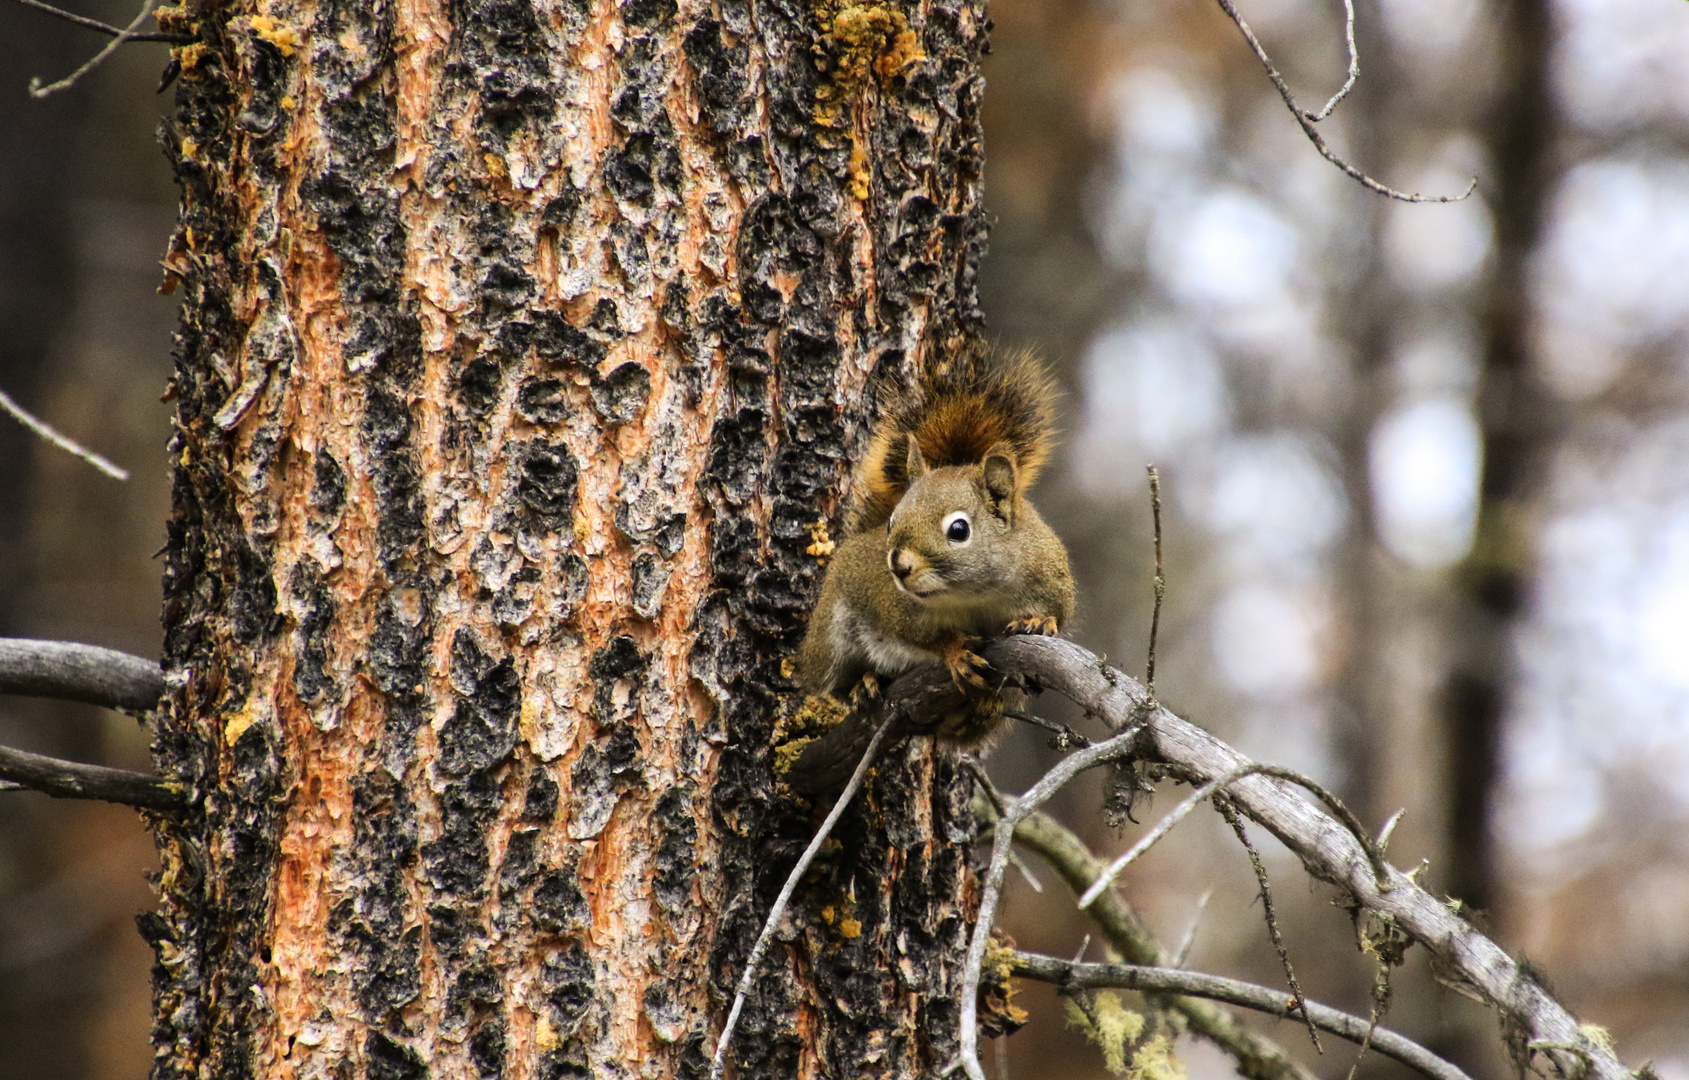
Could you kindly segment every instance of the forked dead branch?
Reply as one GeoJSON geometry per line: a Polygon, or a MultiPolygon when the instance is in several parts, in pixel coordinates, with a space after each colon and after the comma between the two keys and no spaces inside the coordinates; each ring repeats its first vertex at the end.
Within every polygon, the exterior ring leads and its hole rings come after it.
{"type": "MultiPolygon", "coordinates": [[[[1131,757],[1164,765],[1177,778],[1200,787],[1242,773],[1223,787],[1236,811],[1266,829],[1299,858],[1309,875],[1338,889],[1343,903],[1358,913],[1386,917],[1433,958],[1439,971],[1494,1009],[1508,1028],[1522,1033],[1521,1045],[1541,1047],[1551,1071],[1561,1076],[1624,1080],[1634,1075],[1609,1050],[1589,1040],[1573,1017],[1514,959],[1460,916],[1458,911],[1382,860],[1377,843],[1325,807],[1299,794],[1293,781],[1282,779],[1153,700],[1143,685],[1070,640],[1022,635],[991,642],[981,653],[995,671],[1012,682],[1065,696],[1127,743],[1103,742],[1066,761],[1100,762],[1129,746],[1131,757]]],[[[839,761],[854,763],[880,723],[892,720],[892,738],[919,730],[923,719],[958,703],[959,695],[943,672],[913,672],[894,682],[879,702],[852,713],[836,730],[806,747],[787,779],[796,790],[814,792],[838,786],[839,761]]],[[[979,1077],[977,1061],[958,1062],[979,1077]]],[[[960,1034],[965,1048],[974,1045],[965,1028],[960,1034]]]]}

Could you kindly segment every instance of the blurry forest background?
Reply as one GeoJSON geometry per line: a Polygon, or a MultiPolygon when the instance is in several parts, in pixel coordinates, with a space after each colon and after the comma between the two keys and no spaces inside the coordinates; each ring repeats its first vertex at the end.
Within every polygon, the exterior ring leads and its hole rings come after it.
{"type": "MultiPolygon", "coordinates": [[[[1689,1080],[1689,4],[1669,0],[1358,0],[1362,82],[1323,128],[1350,159],[1397,188],[1449,194],[1479,175],[1478,195],[1458,205],[1402,205],[1373,196],[1323,162],[1302,137],[1231,24],[1209,0],[997,0],[987,102],[987,201],[997,217],[983,283],[993,333],[1044,349],[1068,385],[1065,457],[1039,498],[1074,553],[1083,599],[1075,637],[1141,676],[1152,592],[1146,462],[1164,473],[1169,590],[1157,684],[1168,704],[1256,757],[1301,769],[1340,791],[1373,828],[1404,807],[1390,857],[1469,905],[1508,949],[1529,956],[1579,1017],[1609,1027],[1628,1063],[1652,1059],[1664,1080],[1689,1080]]],[[[9,2],[0,16],[0,390],[136,474],[120,485],[0,420],[0,635],[74,639],[156,657],[169,407],[162,403],[176,303],[156,292],[176,196],[154,134],[169,98],[154,96],[165,46],[132,44],[72,92],[33,102],[25,81],[68,73],[103,39],[9,2]]],[[[0,1076],[22,1080],[135,1080],[148,1070],[148,954],[131,919],[150,905],[151,841],[127,809],[0,793],[0,1076]]],[[[1190,965],[1281,986],[1245,856],[1215,815],[1197,815],[1129,872],[1125,890],[1171,945],[1211,889],[1190,965]]],[[[1311,997],[1365,1014],[1371,976],[1343,913],[1268,839],[1263,842],[1291,952],[1311,997]]],[[[144,769],[147,736],[131,719],[81,706],[0,699],[0,743],[83,760],[144,769]]],[[[1341,11],[1335,0],[1247,0],[1245,12],[1308,109],[1329,97],[1344,72],[1341,11]]],[[[1505,1076],[1492,1017],[1439,985],[1412,951],[1387,1021],[1489,1078],[1505,1076]]],[[[1007,1041],[1009,1075],[1040,1080],[1105,1075],[1046,987],[1026,987],[1033,1024],[1007,1041]]],[[[1021,946],[1071,956],[1086,930],[1064,888],[1046,871],[1042,895],[1015,881],[1003,920],[1021,946]]],[[[1053,759],[1039,737],[1016,732],[989,762],[1001,786],[1019,791],[1053,759]]],[[[1098,790],[1079,786],[1058,812],[1109,854],[1133,841],[1101,824],[1098,790]]],[[[1273,1028],[1331,1078],[1346,1073],[1353,1049],[1336,1044],[1317,1062],[1297,1025],[1273,1028]]],[[[1223,1058],[1186,1045],[1193,1080],[1227,1076],[1223,1058]]],[[[77,11],[127,24],[132,4],[84,0],[77,11]]],[[[1405,1072],[1373,1057],[1361,1076],[1394,1080],[1405,1072]]]]}

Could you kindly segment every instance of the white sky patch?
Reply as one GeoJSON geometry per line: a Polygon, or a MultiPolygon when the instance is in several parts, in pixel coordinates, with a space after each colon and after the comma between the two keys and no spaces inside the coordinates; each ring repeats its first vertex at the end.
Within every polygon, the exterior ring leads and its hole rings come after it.
{"type": "MultiPolygon", "coordinates": [[[[1480,195],[1475,194],[1464,201],[1446,204],[1415,204],[1392,202],[1387,212],[1384,245],[1392,275],[1405,286],[1424,293],[1466,285],[1482,267],[1491,249],[1492,225],[1490,214],[1480,195]]],[[[1414,190],[1437,193],[1463,191],[1470,179],[1450,169],[1439,168],[1423,171],[1411,185],[1414,190]]]]}
{"type": "Polygon", "coordinates": [[[1228,440],[1200,473],[1187,479],[1177,490],[1183,510],[1227,540],[1240,562],[1282,570],[1305,565],[1319,557],[1338,536],[1345,523],[1347,504],[1334,473],[1306,438],[1288,431],[1262,435],[1245,435],[1228,440]]]}
{"type": "Polygon", "coordinates": [[[1391,0],[1379,6],[1385,26],[1397,47],[1424,56],[1449,56],[1469,47],[1482,7],[1473,0],[1391,0]]]}
{"type": "Polygon", "coordinates": [[[1689,691],[1689,519],[1679,518],[1664,541],[1668,549],[1660,560],[1660,575],[1643,600],[1638,621],[1639,657],[1645,670],[1664,684],[1689,691]]]}
{"type": "MultiPolygon", "coordinates": [[[[1559,366],[1575,363],[1576,339],[1605,341],[1622,348],[1646,344],[1683,328],[1689,312],[1684,280],[1685,267],[1689,267],[1689,162],[1600,159],[1577,167],[1567,176],[1554,198],[1548,233],[1533,269],[1533,297],[1556,332],[1575,336],[1551,362],[1559,366]]],[[[1595,348],[1593,362],[1610,367],[1613,359],[1595,348]]]]}
{"type": "MultiPolygon", "coordinates": [[[[1083,363],[1085,425],[1080,437],[1087,449],[1081,459],[1099,462],[1098,479],[1107,488],[1121,476],[1119,461],[1124,454],[1160,462],[1176,460],[1190,445],[1212,439],[1229,422],[1230,404],[1221,363],[1200,335],[1190,328],[1171,323],[1114,328],[1093,339],[1083,363]]],[[[1135,486],[1142,482],[1134,471],[1126,470],[1135,486]]]]}
{"type": "Polygon", "coordinates": [[[1221,186],[1199,198],[1194,204],[1169,208],[1157,215],[1150,239],[1150,265],[1174,298],[1198,306],[1218,308],[1279,304],[1287,300],[1298,261],[1298,238],[1295,229],[1262,200],[1236,189],[1221,186]]]}
{"type": "Polygon", "coordinates": [[[1284,697],[1297,695],[1315,686],[1321,674],[1323,643],[1328,636],[1328,614],[1302,591],[1256,582],[1232,589],[1221,598],[1212,615],[1211,642],[1213,653],[1225,683],[1236,692],[1257,697],[1284,697]]]}
{"type": "Polygon", "coordinates": [[[1219,118],[1213,101],[1164,68],[1136,66],[1112,82],[1107,92],[1115,125],[1115,143],[1123,165],[1129,168],[1138,155],[1146,153],[1189,161],[1205,154],[1214,140],[1219,118]]]}
{"type": "Polygon", "coordinates": [[[1655,0],[1557,0],[1561,42],[1555,72],[1560,100],[1579,124],[1596,129],[1626,128],[1651,121],[1680,122],[1689,117],[1689,82],[1683,75],[1689,68],[1689,6],[1655,0]]]}
{"type": "Polygon", "coordinates": [[[1387,415],[1373,431],[1369,442],[1369,463],[1379,531],[1388,550],[1412,566],[1428,569],[1447,567],[1463,556],[1471,545],[1476,518],[1482,442],[1475,419],[1465,402],[1449,396],[1412,403],[1387,415]]]}
{"type": "Polygon", "coordinates": [[[1522,865],[1587,829],[1607,807],[1602,778],[1627,774],[1643,778],[1670,799],[1689,804],[1689,469],[1689,419],[1681,418],[1608,436],[1606,441],[1575,443],[1562,454],[1553,485],[1554,514],[1546,521],[1538,545],[1540,572],[1533,617],[1519,640],[1523,669],[1506,758],[1510,792],[1506,829],[1521,849],[1522,865]]]}

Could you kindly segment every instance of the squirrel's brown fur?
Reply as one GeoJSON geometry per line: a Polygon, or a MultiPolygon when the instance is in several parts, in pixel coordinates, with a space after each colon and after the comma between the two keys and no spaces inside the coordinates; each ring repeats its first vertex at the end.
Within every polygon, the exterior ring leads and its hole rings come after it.
{"type": "Polygon", "coordinates": [[[906,445],[912,435],[930,468],[978,464],[998,444],[1008,445],[1024,488],[1034,482],[1047,460],[1053,439],[1056,391],[1044,367],[1030,350],[982,356],[972,368],[957,364],[923,372],[912,389],[895,402],[875,426],[868,450],[858,470],[855,508],[847,531],[856,532],[883,525],[908,489],[906,445]]]}
{"type": "Polygon", "coordinates": [[[985,662],[971,650],[978,642],[1008,633],[1056,634],[1073,612],[1075,593],[1065,548],[1023,494],[1049,455],[1054,407],[1053,390],[1040,362],[1028,354],[1015,354],[948,372],[929,372],[877,425],[857,477],[857,507],[849,534],[834,552],[799,657],[800,676],[807,693],[842,695],[872,676],[893,676],[922,664],[942,665],[970,696],[969,707],[940,721],[939,733],[959,743],[978,743],[993,731],[1003,715],[1002,696],[988,688],[985,662]]]}

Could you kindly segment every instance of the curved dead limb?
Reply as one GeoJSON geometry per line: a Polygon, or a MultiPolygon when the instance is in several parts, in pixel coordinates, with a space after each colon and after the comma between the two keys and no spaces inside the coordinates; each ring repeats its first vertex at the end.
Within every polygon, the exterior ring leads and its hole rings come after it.
{"type": "MultiPolygon", "coordinates": [[[[1273,1041],[1246,1029],[1229,1011],[1199,998],[1156,994],[1160,1004],[1181,1016],[1190,1032],[1203,1037],[1233,1058],[1240,1074],[1250,1080],[1313,1080],[1313,1076],[1273,1041]]],[[[1031,814],[1015,828],[1014,842],[1045,860],[1076,894],[1097,878],[1106,865],[1070,830],[1045,813],[1031,814]]],[[[1149,929],[1116,890],[1106,888],[1086,911],[1115,953],[1131,963],[1165,968],[1171,962],[1149,929]]]]}
{"type": "Polygon", "coordinates": [[[165,685],[159,664],[115,650],[69,642],[0,638],[0,694],[46,697],[78,701],[129,711],[143,711],[155,707],[165,685]]]}
{"type": "Polygon", "coordinates": [[[1075,963],[1043,955],[1017,951],[1013,955],[1013,974],[1075,989],[1116,988],[1156,993],[1175,993],[1197,996],[1255,1010],[1284,1019],[1303,1012],[1316,1027],[1358,1044],[1367,1040],[1370,1028],[1372,1048],[1437,1080],[1472,1080],[1462,1070],[1416,1043],[1389,1029],[1372,1027],[1367,1019],[1315,1003],[1297,1000],[1277,990],[1227,978],[1183,970],[1136,965],[1075,963]]]}
{"type": "MultiPolygon", "coordinates": [[[[1300,796],[1288,782],[1265,774],[1234,781],[1227,790],[1237,808],[1280,840],[1313,876],[1338,888],[1355,907],[1390,918],[1400,930],[1425,947],[1445,976],[1461,979],[1477,996],[1498,1010],[1525,1043],[1586,1045],[1576,1020],[1501,948],[1395,868],[1387,866],[1382,888],[1368,848],[1376,841],[1360,839],[1326,809],[1300,796]]],[[[1073,642],[1048,637],[1016,636],[989,643],[979,651],[998,673],[1024,685],[1060,692],[1116,732],[1140,723],[1134,753],[1170,766],[1190,782],[1201,784],[1254,765],[1250,759],[1151,700],[1142,685],[1073,642]]],[[[896,681],[880,700],[806,748],[788,783],[824,781],[825,763],[843,745],[865,746],[861,725],[869,737],[890,709],[897,720],[890,737],[914,730],[961,699],[940,668],[909,673],[896,681]],[[824,766],[797,776],[805,761],[824,766]]],[[[1631,1074],[1610,1051],[1591,1044],[1576,1070],[1591,1080],[1630,1080],[1631,1074]]]]}
{"type": "Polygon", "coordinates": [[[53,797],[105,801],[153,811],[177,811],[186,807],[189,799],[179,786],[142,773],[72,762],[0,746],[0,779],[53,797]]]}

